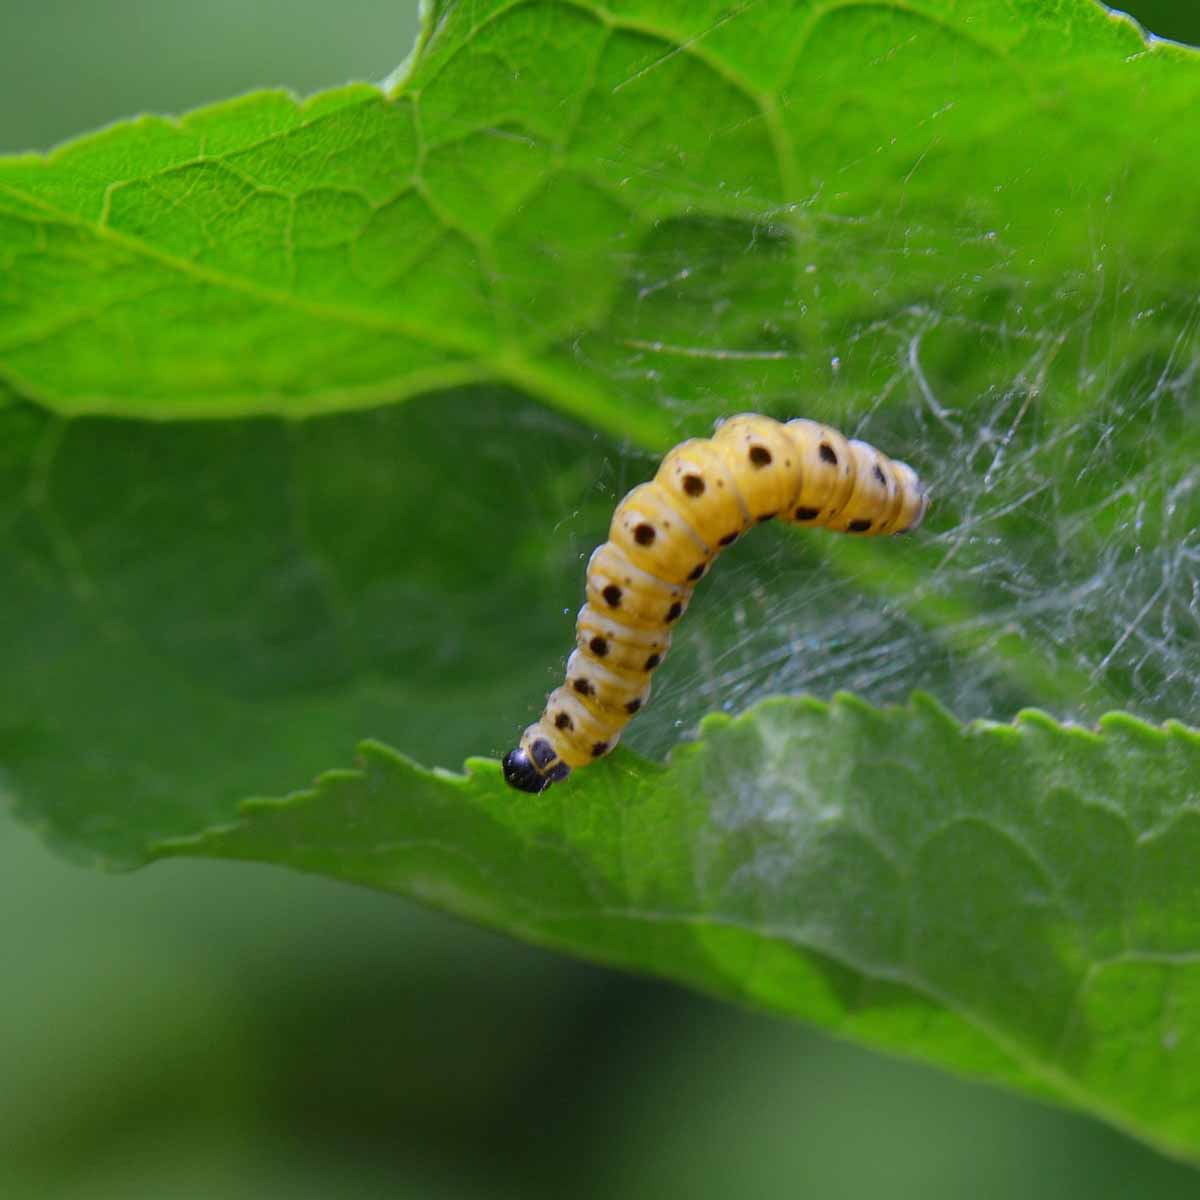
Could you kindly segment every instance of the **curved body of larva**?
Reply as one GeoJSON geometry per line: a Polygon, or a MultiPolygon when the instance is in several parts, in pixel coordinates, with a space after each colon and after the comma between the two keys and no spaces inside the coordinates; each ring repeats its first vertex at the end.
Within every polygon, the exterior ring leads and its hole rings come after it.
{"type": "Polygon", "coordinates": [[[577,647],[567,662],[566,681],[551,693],[541,717],[524,731],[519,744],[503,761],[505,780],[516,789],[536,793],[614,748],[625,725],[649,698],[651,675],[667,654],[674,625],[686,609],[694,586],[722,550],[755,524],[771,518],[865,536],[906,532],[921,523],[928,499],[914,471],[863,442],[848,439],[830,427],[802,418],[783,423],[761,415],[743,414],[720,423],[712,439],[691,439],[667,453],[653,480],[633,488],[616,507],[607,541],[592,554],[587,570],[586,601],[577,618],[577,647]]]}

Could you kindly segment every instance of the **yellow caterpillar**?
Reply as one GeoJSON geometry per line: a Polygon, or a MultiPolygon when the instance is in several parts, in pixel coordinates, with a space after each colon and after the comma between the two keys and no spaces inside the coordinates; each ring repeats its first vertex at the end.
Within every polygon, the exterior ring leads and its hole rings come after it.
{"type": "Polygon", "coordinates": [[[753,525],[771,518],[861,535],[897,534],[915,528],[924,516],[928,498],[914,471],[859,440],[850,440],[830,427],[802,418],[783,423],[762,415],[742,414],[720,423],[713,438],[687,440],[666,454],[653,480],[633,488],[616,507],[607,541],[594,551],[587,566],[586,601],[577,619],[577,647],[568,659],[565,683],[551,693],[541,717],[526,729],[503,763],[505,781],[518,790],[537,793],[614,748],[625,725],[649,698],[651,673],[661,664],[670,646],[672,626],[687,608],[695,583],[705,575],[718,553],[753,525]]]}

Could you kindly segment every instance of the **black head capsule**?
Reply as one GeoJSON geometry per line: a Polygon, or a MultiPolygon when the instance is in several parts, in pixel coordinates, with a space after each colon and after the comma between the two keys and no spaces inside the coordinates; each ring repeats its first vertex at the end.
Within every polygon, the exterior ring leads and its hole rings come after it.
{"type": "Polygon", "coordinates": [[[527,754],[520,746],[507,753],[503,761],[503,773],[505,780],[511,787],[529,793],[539,793],[548,786],[550,781],[538,771],[527,754]]]}
{"type": "Polygon", "coordinates": [[[565,779],[570,773],[570,768],[561,761],[556,762],[544,774],[540,772],[523,748],[517,747],[508,753],[503,761],[503,774],[506,782],[513,788],[529,793],[537,794],[546,789],[552,783],[565,779]]]}

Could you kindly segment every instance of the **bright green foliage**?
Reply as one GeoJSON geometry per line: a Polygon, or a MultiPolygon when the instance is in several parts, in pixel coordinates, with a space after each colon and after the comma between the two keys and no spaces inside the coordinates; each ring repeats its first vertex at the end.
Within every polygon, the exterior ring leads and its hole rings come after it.
{"type": "Polygon", "coordinates": [[[1184,115],[1200,104],[1195,55],[1167,44],[1147,49],[1138,31],[1086,0],[1015,7],[1006,0],[818,7],[809,0],[732,10],[723,2],[507,3],[491,0],[433,12],[430,37],[393,100],[360,85],[298,103],[280,94],[257,94],[171,121],[125,123],[54,153],[0,163],[2,377],[57,411],[169,416],[326,412],[478,379],[512,381],[545,401],[661,447],[671,424],[647,402],[663,392],[710,397],[697,417],[828,388],[830,357],[840,356],[843,388],[875,392],[893,371],[894,330],[880,319],[923,306],[954,312],[924,370],[964,392],[983,384],[996,356],[975,354],[981,321],[1023,359],[1030,340],[1083,318],[1116,358],[1169,351],[1176,331],[1170,300],[1197,278],[1200,199],[1174,169],[1200,153],[1200,132],[1184,115]],[[664,353],[653,379],[629,380],[621,391],[596,387],[596,369],[629,358],[632,342],[690,350],[783,355],[748,370],[744,361],[664,353]],[[713,301],[734,294],[733,312],[713,301]]]}
{"type": "Polygon", "coordinates": [[[936,507],[921,537],[881,545],[758,533],[706,582],[629,742],[646,752],[672,748],[703,710],[767,691],[923,685],[958,711],[1005,719],[1024,704],[1089,719],[1108,706],[1194,721],[1198,626],[1190,540],[1200,521],[1196,279],[1200,276],[1200,61],[1083,1],[849,4],[435,3],[416,57],[392,93],[357,85],[306,101],[260,93],[172,121],[140,119],[39,157],[0,163],[0,776],[22,814],[72,854],[122,866],[177,852],[263,859],[396,890],[533,939],[804,1017],[868,1041],[1092,1109],[1166,1147],[1200,1154],[1200,1028],[1195,1001],[1197,744],[1191,735],[1112,717],[1099,736],[1030,716],[1017,725],[962,725],[923,700],[904,710],[786,699],[709,725],[661,766],[625,751],[535,800],[506,792],[493,763],[474,762],[468,779],[423,769],[371,742],[361,772],[333,771],[368,736],[440,765],[506,750],[559,671],[580,591],[580,555],[601,539],[614,498],[652,470],[648,455],[736,408],[825,417],[864,432],[933,477],[936,507]],[[740,694],[731,688],[773,661],[814,665],[801,679],[763,672],[740,694]]]}
{"type": "Polygon", "coordinates": [[[549,946],[659,973],[739,1001],[797,1015],[857,1037],[1095,1110],[1162,1143],[1194,1151],[1200,1144],[1200,971],[1193,952],[1200,937],[1200,814],[1179,804],[1178,781],[1200,779],[1200,736],[1177,726],[1161,732],[1125,717],[1106,718],[1101,734],[1065,729],[1034,712],[1013,726],[982,723],[964,728],[927,700],[883,713],[845,695],[831,706],[804,700],[769,700],[740,719],[707,719],[699,742],[678,749],[665,768],[623,758],[582,772],[574,786],[519,800],[505,785],[494,761],[474,760],[466,777],[428,771],[378,745],[365,745],[362,770],[329,773],[313,793],[247,804],[242,822],[164,847],[167,852],[271,861],[407,894],[549,946]]]}

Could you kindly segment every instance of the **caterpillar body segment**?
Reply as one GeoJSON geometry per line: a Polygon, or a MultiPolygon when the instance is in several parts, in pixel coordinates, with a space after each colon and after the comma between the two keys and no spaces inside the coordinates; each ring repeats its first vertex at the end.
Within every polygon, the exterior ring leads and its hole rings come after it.
{"type": "Polygon", "coordinates": [[[713,556],[754,522],[732,472],[726,467],[724,450],[711,439],[690,439],[671,450],[664,458],[654,478],[670,494],[675,505],[688,513],[695,528],[704,535],[713,556]]]}
{"type": "Polygon", "coordinates": [[[769,418],[742,415],[733,417],[721,423],[712,440],[724,457],[753,525],[786,513],[793,507],[800,481],[799,465],[796,440],[786,426],[769,418]]]}
{"type": "Polygon", "coordinates": [[[891,464],[900,494],[893,523],[889,528],[882,525],[874,532],[882,534],[906,533],[916,528],[923,520],[928,504],[928,495],[914,469],[905,463],[891,459],[891,464]]]}
{"type": "Polygon", "coordinates": [[[625,725],[649,698],[651,677],[670,647],[672,629],[687,608],[694,587],[720,552],[755,524],[772,518],[866,537],[906,532],[922,522],[928,497],[913,468],[817,422],[801,418],[782,423],[765,416],[744,413],[720,423],[712,439],[688,439],[665,455],[653,480],[633,488],[616,507],[607,540],[592,554],[587,569],[586,602],[577,617],[577,647],[568,660],[566,681],[549,695],[544,712],[503,760],[505,781],[519,790],[537,793],[614,748],[625,725]]]}
{"type": "Polygon", "coordinates": [[[715,551],[686,519],[668,488],[656,478],[633,489],[616,507],[609,532],[609,543],[624,553],[630,563],[667,584],[686,584],[696,579],[697,566],[707,566],[715,551]]]}
{"type": "Polygon", "coordinates": [[[659,665],[670,647],[671,637],[669,628],[641,629],[626,625],[585,604],[578,614],[576,628],[578,653],[589,661],[594,662],[619,676],[641,680],[659,665]]]}
{"type": "Polygon", "coordinates": [[[589,711],[601,719],[609,719],[618,730],[648,701],[651,689],[651,678],[649,672],[621,673],[609,670],[578,649],[572,653],[567,662],[565,687],[570,688],[589,711]]]}
{"type": "Polygon", "coordinates": [[[593,552],[588,564],[586,590],[588,604],[597,611],[620,612],[621,624],[635,627],[655,629],[661,626],[663,613],[678,601],[685,610],[692,590],[687,584],[667,583],[634,564],[620,547],[610,541],[604,543],[593,552]]]}

